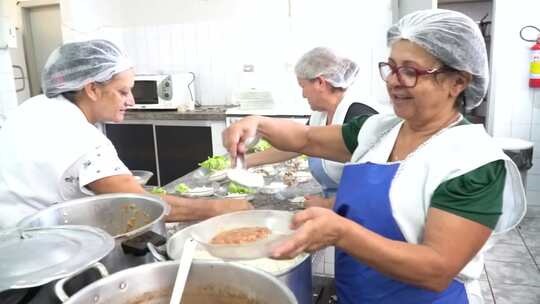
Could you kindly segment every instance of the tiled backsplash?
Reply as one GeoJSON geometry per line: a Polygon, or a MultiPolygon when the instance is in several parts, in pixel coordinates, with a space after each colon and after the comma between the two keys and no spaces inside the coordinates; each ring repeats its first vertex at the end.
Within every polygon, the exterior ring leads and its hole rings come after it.
{"type": "Polygon", "coordinates": [[[13,74],[9,52],[7,49],[0,49],[0,128],[5,120],[5,115],[7,115],[9,111],[13,110],[17,105],[17,98],[15,90],[15,86],[13,78],[13,74]]]}
{"type": "Polygon", "coordinates": [[[490,115],[488,119],[488,123],[491,134],[498,137],[514,137],[534,142],[533,168],[528,171],[527,188],[527,193],[529,204],[540,204],[540,89],[532,89],[528,87],[529,55],[529,49],[532,43],[521,40],[519,34],[521,28],[527,25],[533,25],[540,28],[540,20],[537,13],[540,9],[540,0],[521,0],[518,5],[511,1],[494,1],[494,6],[492,30],[492,59],[491,63],[492,79],[490,84],[489,109],[490,115]]]}
{"type": "Polygon", "coordinates": [[[359,97],[375,95],[376,100],[386,99],[384,86],[377,73],[376,62],[383,60],[387,55],[385,32],[391,22],[390,0],[367,4],[353,0],[341,0],[339,6],[329,6],[323,1],[312,0],[246,1],[237,0],[231,1],[165,1],[160,2],[159,9],[142,5],[140,1],[100,1],[100,6],[89,6],[82,1],[67,0],[62,3],[63,35],[65,41],[82,40],[93,38],[107,38],[119,44],[134,62],[137,74],[182,71],[191,71],[197,75],[197,95],[204,106],[229,103],[234,89],[243,88],[242,67],[246,64],[254,65],[258,88],[270,90],[278,103],[303,102],[293,71],[294,64],[301,54],[316,46],[329,46],[357,61],[360,66],[360,76],[356,83],[356,93],[359,97]],[[120,7],[124,10],[119,15],[107,13],[120,7]],[[175,16],[170,10],[179,11],[175,16]]]}

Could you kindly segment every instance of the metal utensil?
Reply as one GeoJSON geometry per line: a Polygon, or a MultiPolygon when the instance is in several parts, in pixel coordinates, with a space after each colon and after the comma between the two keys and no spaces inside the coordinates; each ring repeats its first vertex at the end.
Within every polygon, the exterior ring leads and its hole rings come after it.
{"type": "Polygon", "coordinates": [[[193,238],[188,238],[185,242],[183,251],[179,266],[170,301],[170,304],[175,304],[180,303],[185,286],[188,275],[190,270],[197,243],[193,238]]]}

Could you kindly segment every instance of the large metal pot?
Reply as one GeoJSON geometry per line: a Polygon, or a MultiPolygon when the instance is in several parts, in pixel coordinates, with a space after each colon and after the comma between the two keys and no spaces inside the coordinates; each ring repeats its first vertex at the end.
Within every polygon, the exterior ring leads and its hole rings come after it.
{"type": "MultiPolygon", "coordinates": [[[[194,261],[191,267],[183,297],[182,304],[235,303],[271,304],[275,303],[286,304],[293,304],[298,303],[291,291],[281,282],[269,274],[253,268],[240,265],[214,261],[194,261]]],[[[136,267],[119,272],[93,283],[80,291],[67,300],[65,304],[92,303],[96,304],[105,303],[116,303],[135,304],[139,303],[168,304],[178,269],[178,262],[160,262],[136,267]]],[[[61,290],[60,286],[56,289],[61,290]]]]}
{"type": "MultiPolygon", "coordinates": [[[[165,241],[166,230],[164,221],[164,217],[169,211],[169,206],[156,196],[142,194],[116,193],[88,197],[57,204],[43,210],[22,220],[17,226],[22,227],[43,227],[59,225],[83,225],[101,228],[113,236],[115,243],[114,249],[100,261],[104,264],[107,270],[111,273],[154,261],[153,257],[146,251],[146,242],[159,239],[157,243],[165,241]]],[[[70,295],[85,286],[99,279],[99,273],[93,270],[88,270],[70,280],[66,287],[70,295]]],[[[39,290],[32,303],[59,303],[51,291],[50,283],[39,290]]]]}
{"type": "Polygon", "coordinates": [[[115,247],[112,252],[101,261],[107,268],[109,272],[114,272],[153,261],[152,257],[144,251],[139,252],[127,242],[150,231],[165,237],[166,231],[164,217],[169,211],[169,206],[157,196],[143,194],[123,193],[98,195],[74,200],[54,205],[24,219],[17,225],[21,227],[42,227],[60,225],[83,225],[101,228],[110,234],[115,240],[115,247]]]}
{"type": "MultiPolygon", "coordinates": [[[[263,263],[273,261],[269,259],[229,261],[229,263],[251,266],[270,273],[286,285],[293,293],[300,304],[312,304],[312,270],[311,255],[306,254],[291,261],[286,268],[280,267],[276,270],[271,267],[262,267],[263,263]]],[[[167,242],[167,254],[168,258],[176,260],[180,259],[185,241],[190,235],[190,226],[175,233],[167,242]]],[[[221,261],[209,255],[210,254],[199,257],[196,254],[195,259],[199,261],[221,261]]],[[[167,258],[153,249],[153,253],[157,260],[163,261],[167,258]]],[[[282,263],[285,261],[274,261],[277,263],[282,263]]]]}

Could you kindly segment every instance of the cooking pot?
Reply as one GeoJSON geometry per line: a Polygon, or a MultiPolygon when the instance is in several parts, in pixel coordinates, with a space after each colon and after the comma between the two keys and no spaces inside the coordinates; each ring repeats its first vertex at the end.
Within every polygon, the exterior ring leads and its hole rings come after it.
{"type": "MultiPolygon", "coordinates": [[[[132,240],[138,237],[143,238],[142,245],[146,244],[147,239],[141,236],[150,231],[160,235],[165,236],[166,232],[164,217],[169,211],[169,206],[157,196],[144,194],[122,193],[114,193],[87,197],[53,205],[22,220],[17,226],[22,227],[40,227],[60,225],[83,225],[101,228],[112,236],[115,240],[115,247],[112,252],[101,261],[111,273],[127,268],[153,261],[152,257],[144,250],[139,250],[132,240]]],[[[164,236],[162,242],[166,242],[164,236]]]]}
{"type": "MultiPolygon", "coordinates": [[[[237,265],[250,266],[269,273],[285,284],[293,293],[300,304],[312,304],[312,280],[311,255],[305,254],[291,260],[275,260],[267,258],[251,260],[228,261],[223,263],[229,263],[237,265]]],[[[182,254],[182,250],[186,239],[191,236],[191,227],[186,227],[173,235],[167,242],[166,246],[167,250],[166,254],[169,259],[180,260],[182,254]]],[[[194,259],[197,261],[224,261],[210,255],[206,251],[202,252],[203,246],[198,246],[194,259]]],[[[153,246],[149,246],[156,260],[163,261],[167,259],[164,254],[159,253],[153,246]]]]}
{"type": "MultiPolygon", "coordinates": [[[[166,240],[166,233],[164,217],[169,211],[170,207],[163,201],[159,197],[145,194],[121,193],[114,193],[87,197],[57,204],[40,211],[22,220],[17,226],[24,228],[33,227],[43,227],[59,225],[82,225],[102,228],[114,238],[115,245],[112,251],[106,256],[101,261],[109,272],[113,272],[155,261],[147,251],[146,243],[150,242],[157,245],[164,244],[166,240]]],[[[88,270],[71,280],[67,286],[68,291],[72,293],[94,281],[100,277],[96,271],[88,270]]],[[[38,299],[43,293],[50,294],[48,286],[38,293],[38,299]]],[[[46,298],[51,299],[48,295],[46,298]]]]}
{"type": "MultiPolygon", "coordinates": [[[[293,304],[298,303],[291,291],[281,282],[269,274],[251,267],[216,261],[194,261],[190,270],[186,287],[182,300],[182,304],[218,304],[222,303],[255,304],[293,304]]],[[[155,304],[168,304],[176,276],[179,264],[175,262],[160,262],[140,266],[121,271],[95,282],[81,290],[63,303],[67,304],[88,303],[98,304],[102,303],[115,304],[119,303],[126,304],[150,303],[155,304]]],[[[62,281],[59,281],[56,289],[62,298],[62,281]]]]}

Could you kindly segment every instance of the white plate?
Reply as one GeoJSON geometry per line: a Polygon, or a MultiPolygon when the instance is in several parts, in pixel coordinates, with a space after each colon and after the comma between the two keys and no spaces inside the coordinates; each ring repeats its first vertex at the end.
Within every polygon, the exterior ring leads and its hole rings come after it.
{"type": "Polygon", "coordinates": [[[276,193],[283,190],[287,188],[287,187],[288,186],[281,182],[273,182],[267,185],[266,185],[260,189],[260,191],[261,193],[270,194],[276,193]]]}
{"type": "Polygon", "coordinates": [[[312,179],[313,178],[311,174],[311,173],[303,171],[299,171],[294,173],[294,176],[297,183],[303,183],[308,181],[312,179]]]}
{"type": "Polygon", "coordinates": [[[231,181],[235,182],[240,185],[250,188],[259,188],[264,186],[264,177],[256,173],[249,172],[248,170],[240,169],[232,169],[227,172],[227,176],[231,181]]]}
{"type": "Polygon", "coordinates": [[[227,178],[227,173],[228,169],[226,169],[224,170],[214,171],[208,174],[207,177],[208,181],[221,181],[227,178]]]}
{"type": "Polygon", "coordinates": [[[187,197],[199,197],[210,196],[214,194],[214,188],[210,187],[195,187],[197,188],[193,188],[188,191],[180,193],[178,191],[179,195],[187,197]]]}
{"type": "Polygon", "coordinates": [[[222,197],[222,198],[233,199],[244,199],[249,201],[253,199],[254,197],[254,195],[252,194],[234,193],[228,193],[227,195],[223,196],[222,197]]]}

